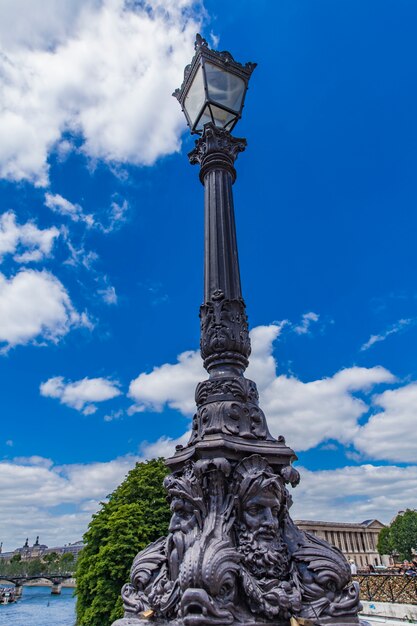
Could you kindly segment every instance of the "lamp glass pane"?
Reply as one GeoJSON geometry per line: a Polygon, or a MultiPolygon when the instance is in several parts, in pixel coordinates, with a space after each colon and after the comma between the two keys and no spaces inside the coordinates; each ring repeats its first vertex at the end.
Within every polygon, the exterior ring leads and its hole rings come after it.
{"type": "Polygon", "coordinates": [[[191,122],[191,126],[193,126],[197,117],[200,112],[205,100],[206,95],[205,94],[203,75],[201,65],[198,69],[191,85],[185,99],[184,106],[191,122]]]}
{"type": "Polygon", "coordinates": [[[208,62],[205,65],[205,71],[206,75],[209,98],[217,103],[221,106],[223,105],[239,113],[241,107],[246,88],[245,80],[208,62]]]}
{"type": "Polygon", "coordinates": [[[224,128],[229,125],[229,123],[236,119],[236,115],[230,112],[220,108],[213,105],[210,105],[211,110],[214,122],[217,127],[224,128]]]}
{"type": "Polygon", "coordinates": [[[202,131],[205,123],[212,122],[212,118],[210,112],[210,110],[208,105],[207,104],[196,128],[197,131],[202,131]]]}

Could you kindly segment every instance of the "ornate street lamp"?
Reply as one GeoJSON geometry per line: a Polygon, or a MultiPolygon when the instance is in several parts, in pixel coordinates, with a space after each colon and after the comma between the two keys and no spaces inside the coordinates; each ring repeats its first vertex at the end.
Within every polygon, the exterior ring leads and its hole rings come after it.
{"type": "Polygon", "coordinates": [[[183,85],[178,89],[173,94],[179,101],[192,133],[202,133],[205,124],[211,122],[217,127],[231,131],[241,116],[249,79],[256,66],[256,63],[248,63],[244,66],[236,62],[228,52],[217,52],[209,49],[206,41],[198,34],[195,45],[196,53],[192,62],[185,70],[183,85]]]}
{"type": "Polygon", "coordinates": [[[172,516],[168,534],[138,554],[133,562],[130,581],[121,591],[126,616],[113,626],[137,625],[144,621],[189,626],[224,626],[231,624],[289,626],[291,617],[305,624],[354,626],[358,624],[359,594],[357,583],[351,583],[350,567],[340,551],[320,539],[298,529],[289,516],[291,500],[287,485],[297,486],[299,474],[292,466],[295,455],[282,436],[275,438],[269,432],[264,414],[259,405],[256,384],[244,377],[251,349],[245,307],[241,291],[232,190],[236,178],[235,159],[246,148],[246,140],[232,137],[230,131],[240,119],[249,78],[256,64],[240,65],[229,53],[212,51],[198,34],[192,63],[186,68],[183,86],[174,93],[182,107],[192,132],[201,135],[189,157],[191,164],[200,164],[200,178],[205,190],[205,228],[204,301],[200,309],[201,327],[201,355],[209,377],[197,385],[195,397],[197,408],[188,445],[177,447],[175,455],[166,461],[172,472],[165,482],[171,504],[172,516]]]}

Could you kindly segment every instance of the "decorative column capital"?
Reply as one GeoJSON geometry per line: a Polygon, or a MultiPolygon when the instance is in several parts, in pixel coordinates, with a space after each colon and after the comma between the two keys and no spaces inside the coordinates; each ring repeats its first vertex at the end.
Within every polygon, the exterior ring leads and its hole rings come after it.
{"type": "Polygon", "coordinates": [[[236,171],[234,167],[234,163],[239,153],[245,150],[247,143],[246,139],[233,137],[227,130],[217,128],[213,123],[209,123],[204,126],[203,135],[195,142],[196,146],[188,155],[191,165],[198,164],[201,166],[200,175],[200,180],[204,185],[204,179],[207,173],[216,169],[226,169],[231,175],[233,184],[236,178],[236,171]]]}

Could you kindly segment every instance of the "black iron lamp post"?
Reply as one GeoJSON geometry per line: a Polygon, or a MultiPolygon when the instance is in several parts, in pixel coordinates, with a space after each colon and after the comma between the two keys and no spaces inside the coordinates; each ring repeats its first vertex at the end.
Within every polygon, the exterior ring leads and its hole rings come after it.
{"type": "Polygon", "coordinates": [[[200,309],[201,329],[201,354],[210,379],[199,384],[196,390],[197,413],[194,417],[191,440],[185,448],[179,447],[174,457],[166,462],[172,469],[177,470],[189,459],[224,457],[236,461],[249,453],[260,453],[278,467],[289,467],[296,454],[286,445],[282,436],[278,441],[269,434],[264,415],[258,404],[258,395],[255,383],[243,377],[251,350],[245,306],[242,296],[235,225],[232,186],[236,179],[235,161],[239,153],[245,150],[247,140],[233,137],[228,130],[236,124],[241,114],[250,76],[257,64],[252,63],[242,64],[235,61],[229,52],[217,52],[209,49],[206,41],[197,35],[194,59],[186,69],[183,84],[173,95],[179,100],[192,132],[201,134],[193,151],[188,155],[191,164],[200,164],[200,178],[205,190],[205,246],[204,269],[204,302],[200,309]]]}
{"type": "Polygon", "coordinates": [[[211,122],[218,128],[232,131],[241,115],[249,79],[256,65],[255,63],[248,63],[244,66],[236,62],[228,52],[219,53],[210,49],[205,40],[198,34],[195,45],[196,53],[191,64],[186,68],[183,85],[173,94],[179,101],[192,133],[202,133],[205,124],[211,122]]]}
{"type": "Polygon", "coordinates": [[[229,53],[210,50],[205,40],[198,34],[192,64],[186,67],[183,86],[174,93],[182,107],[192,132],[201,135],[189,157],[191,164],[200,164],[200,178],[205,190],[205,224],[204,301],[200,309],[201,329],[201,355],[209,378],[196,385],[196,407],[189,444],[177,447],[175,455],[166,461],[172,472],[165,482],[171,504],[172,516],[168,534],[138,554],[133,562],[130,581],[121,592],[126,616],[113,624],[118,626],[137,625],[143,621],[189,626],[263,625],[289,626],[291,618],[304,626],[329,624],[349,626],[358,625],[359,596],[357,584],[351,582],[350,567],[342,553],[322,540],[299,530],[288,515],[291,501],[287,486],[297,486],[299,474],[291,465],[296,456],[282,436],[275,438],[269,432],[264,414],[259,405],[256,384],[244,377],[250,354],[250,339],[240,280],[232,190],[236,178],[235,159],[246,148],[246,140],[232,137],[230,132],[240,118],[249,79],[256,64],[240,65],[229,53]]]}

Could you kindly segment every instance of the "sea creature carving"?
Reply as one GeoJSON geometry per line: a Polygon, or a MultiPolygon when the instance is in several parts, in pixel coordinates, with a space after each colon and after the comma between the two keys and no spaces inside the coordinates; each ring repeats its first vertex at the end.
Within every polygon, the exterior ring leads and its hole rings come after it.
{"type": "MultiPolygon", "coordinates": [[[[123,587],[122,594],[126,620],[141,620],[144,612],[151,611],[156,620],[168,620],[189,626],[214,626],[250,623],[287,623],[291,616],[328,622],[343,616],[355,621],[360,606],[357,586],[351,582],[350,569],[342,553],[322,540],[298,529],[289,516],[291,500],[285,484],[298,482],[298,473],[282,467],[277,472],[261,455],[253,454],[236,464],[224,458],[204,459],[186,465],[183,470],[168,476],[165,483],[170,498],[172,514],[168,536],[160,539],[138,554],[132,565],[130,582],[123,587]]],[[[119,626],[127,626],[128,622],[121,621],[119,626]]]]}

